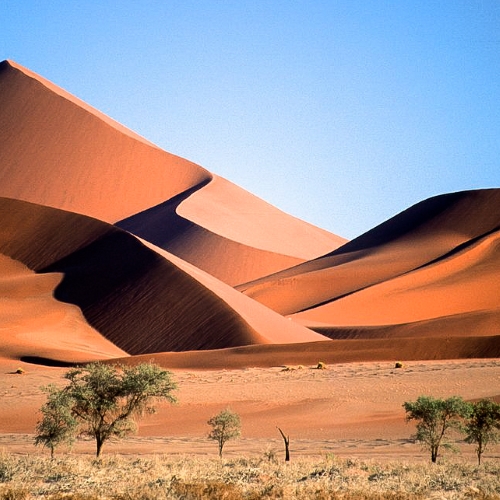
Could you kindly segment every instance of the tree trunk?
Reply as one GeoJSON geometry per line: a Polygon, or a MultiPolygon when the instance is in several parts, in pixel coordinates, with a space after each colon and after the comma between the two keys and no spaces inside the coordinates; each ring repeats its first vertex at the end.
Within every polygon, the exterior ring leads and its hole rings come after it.
{"type": "Polygon", "coordinates": [[[284,432],[278,427],[277,427],[283,438],[285,446],[285,460],[286,462],[290,461],[290,457],[289,446],[290,441],[289,436],[285,436],[284,432]]]}
{"type": "Polygon", "coordinates": [[[100,455],[104,440],[99,436],[96,436],[96,458],[99,458],[100,456],[100,455]]]}
{"type": "Polygon", "coordinates": [[[433,446],[431,449],[431,459],[432,463],[436,463],[437,462],[438,452],[438,447],[433,446]]]}

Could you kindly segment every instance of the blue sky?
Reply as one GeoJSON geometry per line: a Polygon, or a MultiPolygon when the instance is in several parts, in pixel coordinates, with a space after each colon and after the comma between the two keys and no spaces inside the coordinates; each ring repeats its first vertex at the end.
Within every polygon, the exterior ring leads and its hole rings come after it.
{"type": "Polygon", "coordinates": [[[500,187],[500,0],[303,0],[129,0],[45,1],[1,0],[0,60],[9,58],[37,72],[168,151],[191,160],[228,179],[287,212],[344,237],[353,238],[421,200],[437,194],[475,188],[500,187]]]}

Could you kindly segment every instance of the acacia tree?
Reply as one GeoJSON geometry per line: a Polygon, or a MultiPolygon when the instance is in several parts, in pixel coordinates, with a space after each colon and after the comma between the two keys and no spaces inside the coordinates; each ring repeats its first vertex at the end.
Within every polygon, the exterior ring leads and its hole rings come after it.
{"type": "Polygon", "coordinates": [[[461,419],[467,417],[470,411],[470,406],[461,397],[455,396],[449,398],[445,400],[441,399],[436,399],[430,396],[419,396],[415,402],[405,402],[403,405],[407,414],[406,421],[417,420],[415,439],[420,442],[431,451],[431,459],[434,464],[437,460],[440,446],[449,446],[445,441],[446,435],[450,429],[459,429],[461,426],[461,419]]]}
{"type": "Polygon", "coordinates": [[[221,459],[224,445],[227,441],[239,437],[241,433],[241,424],[239,415],[233,412],[228,408],[223,410],[218,414],[210,418],[207,423],[213,428],[208,435],[208,438],[217,441],[219,450],[219,456],[221,459]]]}
{"type": "Polygon", "coordinates": [[[481,465],[481,457],[489,444],[497,443],[500,439],[500,404],[487,399],[483,399],[470,405],[470,416],[465,426],[466,442],[472,444],[476,444],[476,452],[478,459],[478,464],[481,465]]]}
{"type": "MultiPolygon", "coordinates": [[[[154,403],[160,400],[175,401],[172,391],[176,389],[176,385],[172,379],[171,373],[153,364],[142,364],[131,367],[98,363],[92,363],[80,368],[73,368],[63,376],[69,381],[69,385],[53,393],[53,398],[57,403],[55,407],[57,416],[69,413],[78,423],[73,430],[81,435],[86,435],[96,439],[96,456],[99,458],[104,442],[113,437],[122,437],[136,430],[135,418],[155,411],[154,403]]],[[[48,425],[45,414],[40,426],[48,425]]]]}
{"type": "Polygon", "coordinates": [[[77,421],[72,414],[71,407],[68,395],[65,391],[62,391],[53,385],[50,385],[41,389],[47,393],[47,400],[41,408],[42,420],[37,423],[35,439],[35,445],[42,445],[50,449],[51,459],[53,459],[55,448],[59,445],[65,442],[72,442],[75,431],[78,425],[77,421]]]}

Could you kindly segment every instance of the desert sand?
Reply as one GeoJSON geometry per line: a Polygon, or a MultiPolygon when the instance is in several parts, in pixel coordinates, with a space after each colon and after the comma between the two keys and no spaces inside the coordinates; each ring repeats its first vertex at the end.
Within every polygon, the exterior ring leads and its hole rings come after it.
{"type": "MultiPolygon", "coordinates": [[[[32,436],[44,396],[39,386],[61,382],[66,367],[88,362],[133,363],[153,361],[174,372],[179,385],[178,406],[164,406],[141,424],[139,435],[109,446],[116,453],[213,453],[213,444],[206,441],[206,419],[228,405],[243,417],[243,439],[231,446],[231,453],[258,454],[282,444],[276,425],[292,436],[292,453],[311,455],[330,453],[352,456],[426,458],[409,439],[413,428],[404,422],[403,402],[425,394],[441,397],[459,395],[469,400],[500,397],[500,188],[446,194],[425,200],[350,242],[290,216],[204,168],[161,149],[40,76],[9,60],[0,64],[0,391],[0,448],[33,454],[32,436]],[[314,369],[320,360],[327,364],[327,370],[314,369]],[[396,359],[404,363],[404,369],[394,369],[396,359]]],[[[74,452],[92,452],[92,443],[79,443],[74,452]]],[[[497,447],[488,456],[499,458],[497,447]]]]}
{"type": "MultiPolygon", "coordinates": [[[[442,398],[458,394],[468,399],[494,396],[500,401],[500,360],[467,360],[457,361],[407,362],[403,369],[395,369],[392,362],[341,363],[327,366],[327,370],[318,370],[311,366],[299,366],[221,370],[172,370],[180,389],[176,393],[178,405],[162,405],[157,413],[140,421],[138,435],[106,445],[105,453],[178,454],[217,456],[216,445],[206,438],[209,428],[205,421],[223,408],[229,407],[240,414],[242,421],[242,438],[226,444],[226,456],[260,456],[270,450],[275,450],[279,457],[284,445],[276,427],[280,427],[290,436],[292,457],[309,456],[321,459],[328,454],[347,457],[382,460],[429,461],[428,454],[410,440],[415,427],[406,423],[402,403],[428,393],[442,398]]],[[[1,365],[0,391],[3,403],[0,412],[0,447],[16,453],[35,453],[32,433],[37,420],[36,409],[43,403],[44,397],[38,387],[50,383],[60,383],[64,370],[3,361],[1,365]],[[19,364],[27,370],[24,375],[14,374],[19,364]]],[[[94,442],[86,441],[76,443],[70,453],[94,453],[94,442]]],[[[465,459],[474,461],[473,446],[461,444],[460,451],[465,459]]],[[[488,460],[500,458],[500,447],[494,445],[484,457],[488,460]]]]}

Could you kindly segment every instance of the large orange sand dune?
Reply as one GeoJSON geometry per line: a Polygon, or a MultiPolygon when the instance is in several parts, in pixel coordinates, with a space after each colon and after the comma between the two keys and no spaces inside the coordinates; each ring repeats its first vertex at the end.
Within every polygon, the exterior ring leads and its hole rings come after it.
{"type": "MultiPolygon", "coordinates": [[[[71,303],[81,309],[86,320],[106,338],[129,354],[139,354],[172,351],[223,348],[257,343],[294,342],[321,340],[325,338],[285,318],[244,296],[209,275],[160,250],[161,254],[143,244],[133,235],[100,221],[84,216],[22,201],[0,198],[0,213],[2,217],[2,231],[0,235],[0,253],[24,264],[39,273],[30,275],[35,297],[40,296],[46,301],[38,304],[36,317],[17,303],[17,316],[26,316],[32,329],[32,356],[39,356],[48,349],[42,333],[50,326],[54,335],[66,336],[65,315],[60,323],[51,323],[48,308],[56,308],[57,301],[61,301],[59,310],[67,310],[71,303]]],[[[4,349],[12,342],[11,329],[16,327],[4,324],[2,335],[4,349]]],[[[71,361],[72,345],[66,342],[67,353],[54,352],[55,359],[71,361]]],[[[5,300],[11,303],[20,288],[4,286],[5,300]]],[[[75,330],[90,330],[81,316],[81,323],[74,322],[75,330]]],[[[4,265],[4,282],[12,284],[8,266],[4,265]]],[[[124,352],[114,349],[114,356],[123,356],[124,352]]]]}
{"type": "Polygon", "coordinates": [[[0,196],[19,199],[83,214],[114,223],[123,220],[121,226],[156,244],[231,284],[248,281],[318,256],[337,248],[345,240],[288,215],[195,164],[162,150],[42,77],[11,61],[4,61],[0,66],[0,196]]]}

